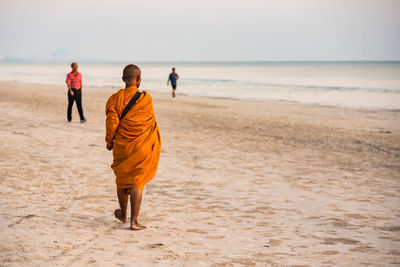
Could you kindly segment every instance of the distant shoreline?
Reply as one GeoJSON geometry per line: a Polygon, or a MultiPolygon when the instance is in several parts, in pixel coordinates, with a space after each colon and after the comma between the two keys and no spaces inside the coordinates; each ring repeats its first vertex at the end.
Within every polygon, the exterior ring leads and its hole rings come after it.
{"type": "MultiPolygon", "coordinates": [[[[265,102],[282,102],[312,104],[324,106],[332,106],[371,110],[372,109],[395,110],[400,109],[400,62],[316,62],[246,62],[165,62],[161,63],[153,62],[134,62],[142,69],[143,75],[142,87],[150,88],[154,92],[170,92],[166,82],[171,67],[176,67],[181,79],[178,85],[178,93],[188,95],[260,101],[265,102]]],[[[69,71],[69,63],[59,63],[49,62],[45,63],[35,62],[30,63],[21,62],[17,63],[0,63],[0,80],[30,83],[59,85],[65,83],[65,76],[69,71]]],[[[95,86],[102,88],[123,86],[121,78],[121,71],[128,62],[101,63],[93,62],[86,63],[79,62],[82,73],[84,77],[83,82],[84,86],[95,86]]]]}
{"type": "MultiPolygon", "coordinates": [[[[184,93],[180,92],[179,95],[192,97],[199,98],[227,100],[241,101],[250,102],[265,103],[278,104],[293,104],[297,105],[321,107],[353,110],[366,111],[379,111],[396,112],[400,112],[400,109],[380,108],[351,107],[334,105],[323,104],[315,103],[305,103],[297,101],[293,101],[281,99],[282,100],[266,99],[242,98],[223,96],[200,95],[184,93]]],[[[0,83],[11,83],[22,84],[38,86],[40,85],[51,86],[61,86],[60,84],[48,83],[22,82],[18,81],[14,81],[0,80],[0,83]]],[[[92,85],[88,85],[85,87],[94,88],[108,88],[113,90],[118,89],[122,89],[122,87],[116,86],[106,86],[92,85]]],[[[153,94],[154,93],[164,95],[170,95],[170,92],[164,92],[157,90],[153,90],[149,89],[148,91],[153,94]]],[[[148,90],[145,88],[139,88],[142,90],[148,90]]]]}

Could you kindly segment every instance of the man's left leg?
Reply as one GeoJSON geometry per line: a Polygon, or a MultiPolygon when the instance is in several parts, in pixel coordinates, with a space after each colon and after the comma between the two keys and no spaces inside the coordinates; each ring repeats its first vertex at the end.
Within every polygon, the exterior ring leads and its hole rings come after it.
{"type": "Polygon", "coordinates": [[[82,95],[81,90],[76,90],[77,93],[74,94],[76,94],[75,97],[78,111],[80,116],[80,120],[81,122],[85,122],[86,120],[83,114],[82,103],[82,95]]]}
{"type": "Polygon", "coordinates": [[[116,209],[114,212],[115,217],[121,221],[123,222],[127,222],[127,209],[129,194],[127,193],[127,189],[118,189],[117,187],[117,194],[119,202],[120,208],[121,209],[116,209]]]}

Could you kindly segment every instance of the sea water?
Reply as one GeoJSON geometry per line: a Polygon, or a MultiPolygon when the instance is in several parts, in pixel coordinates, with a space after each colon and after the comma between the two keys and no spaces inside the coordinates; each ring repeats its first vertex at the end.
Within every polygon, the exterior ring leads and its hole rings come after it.
{"type": "MultiPolygon", "coordinates": [[[[142,70],[142,83],[141,88],[152,92],[170,92],[171,88],[167,84],[167,80],[173,66],[181,78],[178,82],[177,93],[192,95],[263,101],[279,101],[358,108],[400,109],[400,62],[164,62],[160,63],[150,62],[135,62],[142,70]]],[[[60,85],[65,84],[65,76],[70,70],[69,64],[65,63],[0,63],[0,80],[34,83],[56,84],[60,85]]],[[[123,68],[127,62],[110,63],[79,63],[79,71],[83,74],[83,86],[97,86],[101,88],[123,88],[123,83],[121,79],[123,68]]]]}

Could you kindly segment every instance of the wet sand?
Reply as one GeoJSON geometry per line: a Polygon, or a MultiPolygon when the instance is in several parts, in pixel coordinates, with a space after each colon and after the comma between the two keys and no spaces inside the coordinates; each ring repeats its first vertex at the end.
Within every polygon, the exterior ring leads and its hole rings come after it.
{"type": "Polygon", "coordinates": [[[84,87],[83,104],[88,123],[80,124],[75,104],[71,124],[66,121],[67,89],[61,86],[0,82],[0,204],[0,266],[54,266],[153,266],[321,266],[400,265],[400,111],[362,110],[286,103],[270,103],[186,96],[180,95],[174,100],[168,94],[152,93],[162,139],[162,150],[158,174],[146,187],[139,220],[149,228],[143,231],[131,231],[113,217],[113,210],[118,207],[113,171],[109,168],[113,157],[104,147],[104,107],[107,99],[116,89],[84,87]]]}

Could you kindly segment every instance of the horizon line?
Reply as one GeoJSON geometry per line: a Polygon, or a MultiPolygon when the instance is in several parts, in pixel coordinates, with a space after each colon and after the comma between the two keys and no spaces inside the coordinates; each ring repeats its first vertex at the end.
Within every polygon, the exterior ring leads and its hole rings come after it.
{"type": "Polygon", "coordinates": [[[94,59],[76,59],[58,60],[22,59],[16,58],[10,59],[4,58],[6,59],[0,59],[0,63],[70,63],[75,61],[79,63],[128,63],[132,62],[145,63],[307,63],[360,63],[367,63],[369,62],[374,63],[385,62],[389,62],[393,63],[400,62],[400,59],[363,59],[359,60],[354,59],[346,60],[348,59],[328,60],[116,60],[94,59]]]}

